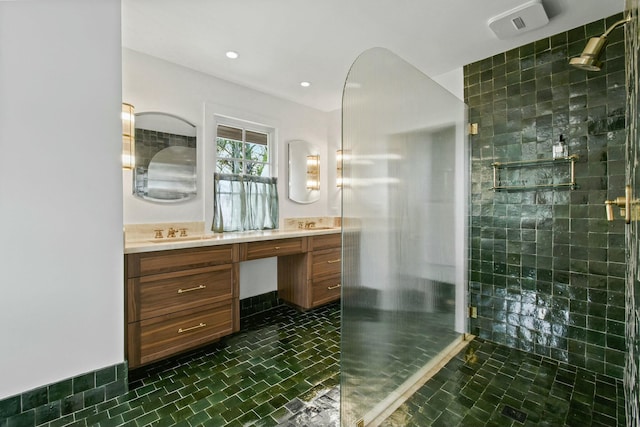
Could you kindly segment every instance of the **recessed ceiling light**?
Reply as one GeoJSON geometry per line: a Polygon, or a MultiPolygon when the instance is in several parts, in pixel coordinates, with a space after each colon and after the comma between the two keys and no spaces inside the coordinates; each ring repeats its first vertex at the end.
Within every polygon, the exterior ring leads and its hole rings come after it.
{"type": "Polygon", "coordinates": [[[311,85],[311,83],[307,81],[303,81],[299,84],[303,87],[310,87],[311,85]]]}
{"type": "Polygon", "coordinates": [[[226,54],[227,58],[233,59],[237,59],[239,55],[238,54],[237,52],[233,51],[227,51],[226,54]]]}

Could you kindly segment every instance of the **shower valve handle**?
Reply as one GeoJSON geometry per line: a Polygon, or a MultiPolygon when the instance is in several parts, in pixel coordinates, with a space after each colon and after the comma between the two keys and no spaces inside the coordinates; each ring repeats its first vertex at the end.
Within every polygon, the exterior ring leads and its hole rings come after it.
{"type": "Polygon", "coordinates": [[[630,224],[631,220],[631,195],[632,191],[631,186],[627,185],[625,188],[625,196],[620,196],[612,200],[605,200],[605,203],[607,218],[608,221],[613,221],[614,217],[613,206],[615,205],[619,207],[624,212],[625,222],[626,224],[630,224]]]}

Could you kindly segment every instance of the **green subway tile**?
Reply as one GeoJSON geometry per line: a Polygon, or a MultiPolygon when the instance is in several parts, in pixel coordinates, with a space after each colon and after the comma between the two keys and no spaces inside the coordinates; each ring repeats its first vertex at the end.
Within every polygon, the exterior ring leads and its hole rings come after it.
{"type": "Polygon", "coordinates": [[[35,416],[36,410],[32,409],[21,413],[7,418],[6,423],[6,427],[24,427],[35,426],[35,416]]]}
{"type": "Polygon", "coordinates": [[[39,425],[61,418],[61,401],[56,401],[58,402],[43,405],[35,409],[35,424],[39,425]]]}
{"type": "Polygon", "coordinates": [[[48,387],[48,393],[50,401],[54,401],[63,399],[65,397],[69,396],[73,394],[73,381],[70,379],[62,381],[53,384],[48,387]]]}
{"type": "Polygon", "coordinates": [[[98,387],[105,385],[112,382],[116,381],[117,370],[116,366],[112,366],[100,370],[95,373],[95,386],[98,387]]]}
{"type": "Polygon", "coordinates": [[[48,403],[48,387],[43,387],[37,389],[26,392],[22,394],[22,411],[26,411],[44,405],[48,403]]]}
{"type": "Polygon", "coordinates": [[[0,400],[0,419],[4,418],[8,418],[12,416],[16,415],[22,412],[21,401],[21,396],[15,396],[0,400]]]}
{"type": "Polygon", "coordinates": [[[61,402],[61,411],[62,415],[66,415],[84,409],[84,402],[83,398],[82,393],[79,393],[65,398],[61,402]]]}
{"type": "Polygon", "coordinates": [[[95,387],[95,374],[93,372],[82,375],[73,378],[73,392],[74,394],[83,392],[87,390],[91,389],[95,387]]]}

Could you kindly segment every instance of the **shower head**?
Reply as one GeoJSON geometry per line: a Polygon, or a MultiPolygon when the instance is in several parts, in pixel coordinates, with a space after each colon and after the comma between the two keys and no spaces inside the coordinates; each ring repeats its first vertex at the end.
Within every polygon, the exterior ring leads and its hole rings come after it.
{"type": "Polygon", "coordinates": [[[585,48],[580,56],[578,57],[571,58],[569,63],[575,67],[578,68],[589,71],[600,71],[603,64],[599,58],[603,50],[607,43],[606,37],[602,36],[590,38],[585,48]]]}
{"type": "Polygon", "coordinates": [[[627,16],[626,18],[615,23],[601,36],[590,38],[581,55],[570,59],[569,63],[577,68],[589,71],[600,71],[603,64],[599,58],[607,43],[607,37],[611,31],[620,26],[630,22],[632,16],[627,16]]]}

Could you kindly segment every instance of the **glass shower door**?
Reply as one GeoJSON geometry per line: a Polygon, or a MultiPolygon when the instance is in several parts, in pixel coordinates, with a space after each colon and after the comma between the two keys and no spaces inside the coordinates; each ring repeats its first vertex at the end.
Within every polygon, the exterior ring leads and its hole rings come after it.
{"type": "Polygon", "coordinates": [[[364,52],[353,65],[346,81],[343,98],[343,247],[341,379],[341,426],[378,425],[390,407],[437,363],[438,358],[460,340],[466,328],[466,225],[467,141],[466,108],[463,102],[388,50],[377,48],[364,52]]]}

